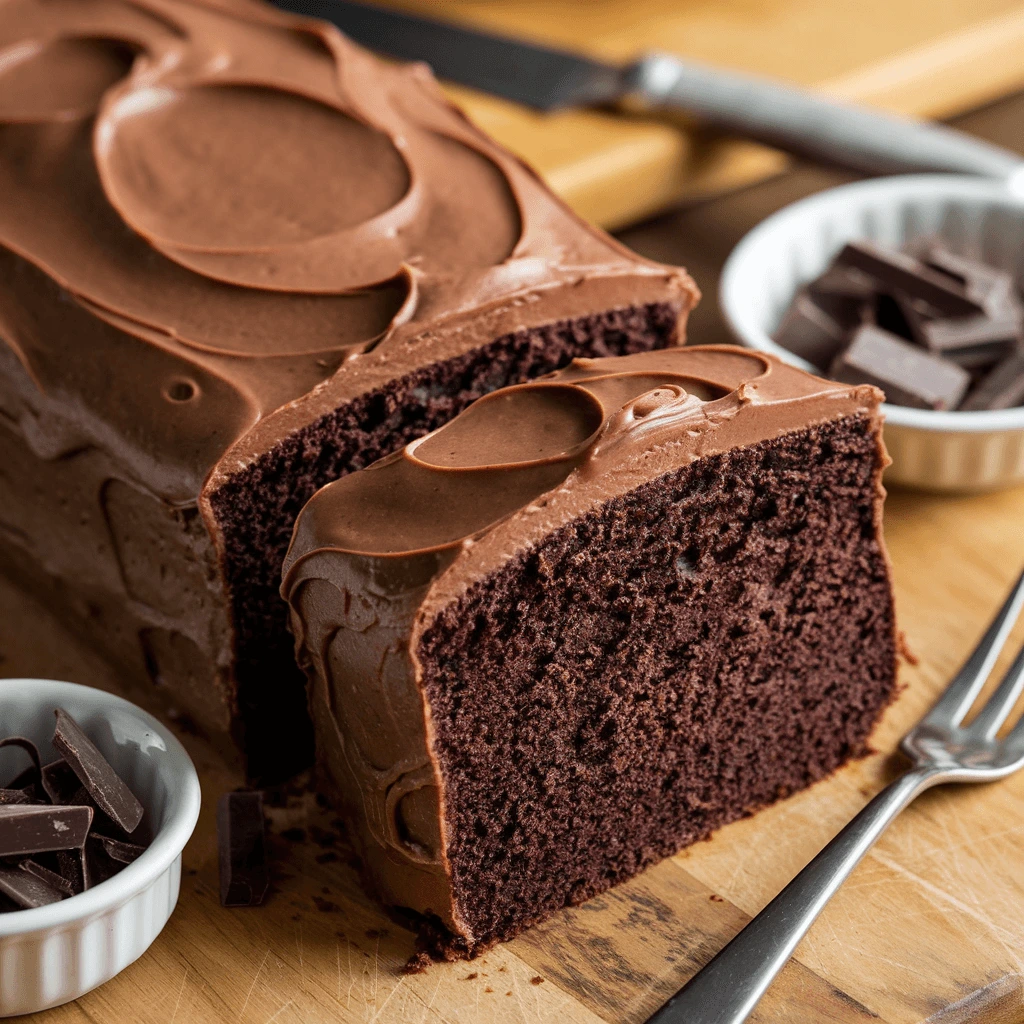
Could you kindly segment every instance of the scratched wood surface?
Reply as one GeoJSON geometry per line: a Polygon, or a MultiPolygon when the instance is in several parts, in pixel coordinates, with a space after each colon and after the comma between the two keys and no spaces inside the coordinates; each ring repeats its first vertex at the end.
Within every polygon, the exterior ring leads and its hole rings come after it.
{"type": "MultiPolygon", "coordinates": [[[[886,520],[901,622],[921,663],[902,669],[903,692],[874,739],[880,753],[657,866],[632,882],[552,919],[473,963],[439,966],[411,978],[398,973],[414,941],[364,896],[328,813],[301,797],[273,814],[274,889],[264,908],[228,911],[218,905],[213,810],[218,794],[240,782],[237,773],[195,736],[182,735],[204,780],[204,807],[197,832],[187,848],[180,906],[150,951],[113,981],[71,1005],[30,1018],[40,1024],[223,1024],[334,1024],[476,1024],[640,1022],[747,921],[891,776],[896,739],[930,702],[976,639],[1024,560],[1024,488],[993,495],[948,498],[897,491],[889,497],[886,520]],[[294,828],[306,829],[304,842],[283,836],[294,828]]],[[[1020,1024],[1024,1021],[1024,775],[988,787],[952,788],[929,793],[900,818],[825,911],[756,1013],[761,1023],[1020,1024]]],[[[804,169],[711,203],[694,206],[627,233],[626,241],[652,256],[691,266],[706,297],[692,321],[691,335],[709,343],[728,339],[714,303],[714,279],[728,250],[748,227],[783,203],[841,180],[837,174],[804,169]]],[[[45,612],[0,580],[0,676],[42,675],[108,686],[107,668],[45,612]]],[[[1003,145],[1024,141],[1024,96],[970,115],[962,125],[1003,145]]]]}
{"type": "MultiPolygon", "coordinates": [[[[854,4],[821,0],[542,0],[383,0],[406,8],[588,52],[621,62],[655,47],[720,66],[780,77],[840,98],[919,116],[943,117],[972,108],[1024,85],[1024,4],[1019,0],[861,0],[854,4]]],[[[568,111],[546,116],[464,88],[451,92],[484,127],[540,170],[557,190],[586,217],[612,228],[635,222],[684,198],[705,195],[774,173],[783,165],[778,154],[749,144],[708,140],[676,120],[629,118],[593,111],[568,111]]]]}
{"type": "MultiPolygon", "coordinates": [[[[183,735],[203,779],[204,801],[199,827],[186,850],[179,908],[151,950],[113,981],[68,1006],[38,1016],[41,1024],[109,1024],[342,1022],[640,1022],[757,911],[891,775],[891,753],[902,730],[919,716],[973,642],[1024,558],[1024,488],[994,496],[950,499],[898,493],[891,496],[886,519],[902,623],[922,663],[903,672],[905,691],[876,734],[879,754],[647,871],[635,881],[570,910],[472,963],[437,966],[410,978],[398,970],[413,950],[413,937],[366,899],[329,813],[299,795],[272,813],[273,891],[263,908],[227,911],[219,906],[213,809],[218,795],[241,779],[196,736],[183,735]]],[[[1024,1020],[1024,774],[995,786],[930,793],[901,818],[833,900],[754,1018],[763,1022],[1004,1022],[1024,1020]]],[[[6,585],[0,585],[0,671],[5,675],[42,675],[107,685],[107,670],[42,610],[6,585]]]]}

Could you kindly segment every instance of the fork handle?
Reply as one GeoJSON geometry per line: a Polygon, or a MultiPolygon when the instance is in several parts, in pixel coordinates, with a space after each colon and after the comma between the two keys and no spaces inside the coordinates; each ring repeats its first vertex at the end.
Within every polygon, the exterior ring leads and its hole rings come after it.
{"type": "Polygon", "coordinates": [[[902,775],[876,796],[751,922],[649,1020],[648,1024],[739,1024],[746,1019],[825,905],[898,813],[922,791],[943,780],[940,772],[933,768],[915,768],[902,775]]]}

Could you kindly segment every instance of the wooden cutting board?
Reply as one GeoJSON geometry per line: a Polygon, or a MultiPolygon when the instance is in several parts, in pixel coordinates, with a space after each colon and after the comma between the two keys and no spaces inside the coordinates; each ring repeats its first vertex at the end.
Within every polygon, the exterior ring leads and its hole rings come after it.
{"type": "MultiPolygon", "coordinates": [[[[34,1018],[45,1024],[271,1024],[475,1024],[479,1022],[641,1022],[764,905],[890,777],[897,738],[923,712],[976,640],[1024,560],[1024,488],[995,495],[954,499],[899,493],[890,497],[886,517],[901,623],[921,662],[902,671],[904,691],[875,736],[880,753],[650,869],[632,882],[565,912],[472,963],[435,966],[417,977],[399,973],[413,949],[413,935],[392,923],[363,893],[331,816],[309,798],[293,796],[290,807],[273,811],[274,888],[262,908],[226,911],[219,906],[213,808],[220,793],[241,783],[238,775],[195,736],[183,735],[202,777],[204,796],[200,826],[185,852],[180,906],[152,949],[115,979],[77,1002],[34,1018]],[[282,831],[305,829],[305,840],[287,840],[282,831]]],[[[1024,774],[986,787],[950,787],[927,794],[896,822],[824,912],[754,1016],[761,1023],[1003,1024],[1024,1021],[1024,778],[1024,774]]],[[[107,669],[37,606],[0,581],[0,675],[47,676],[107,686],[107,669]]]]}
{"type": "MultiPolygon", "coordinates": [[[[656,48],[730,68],[776,76],[839,98],[924,117],[946,117],[1024,86],[1024,4],[1019,0],[858,0],[857,4],[814,0],[454,0],[378,0],[419,12],[577,49],[619,61],[656,48]]],[[[587,111],[543,115],[463,88],[450,91],[478,123],[539,170],[562,196],[584,216],[610,228],[637,221],[679,201],[707,195],[772,174],[784,165],[779,154],[741,142],[711,142],[677,123],[587,111]]]]}

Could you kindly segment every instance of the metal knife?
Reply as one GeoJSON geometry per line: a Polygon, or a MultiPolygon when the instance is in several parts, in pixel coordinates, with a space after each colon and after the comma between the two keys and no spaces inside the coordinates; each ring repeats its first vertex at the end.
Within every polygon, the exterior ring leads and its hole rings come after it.
{"type": "Polygon", "coordinates": [[[1019,183],[1024,176],[1024,160],[1018,155],[937,124],[923,122],[831,100],[772,80],[723,70],[663,53],[651,53],[625,65],[607,63],[582,55],[353,0],[274,0],[277,6],[294,13],[331,21],[351,38],[369,48],[401,60],[422,60],[431,65],[437,77],[488,92],[542,111],[553,111],[576,106],[593,106],[674,110],[690,114],[710,126],[793,153],[869,174],[932,171],[980,175],[1019,183]]]}

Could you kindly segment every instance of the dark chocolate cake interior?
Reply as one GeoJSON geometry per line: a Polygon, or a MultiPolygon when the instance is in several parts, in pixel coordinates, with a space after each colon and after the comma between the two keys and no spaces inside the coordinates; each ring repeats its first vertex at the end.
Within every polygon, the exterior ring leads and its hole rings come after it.
{"type": "MultiPolygon", "coordinates": [[[[699,460],[597,507],[503,566],[442,611],[424,634],[418,651],[436,732],[433,748],[441,766],[455,904],[481,948],[511,936],[560,907],[581,902],[728,822],[823,777],[863,747],[892,690],[895,641],[887,567],[874,522],[881,453],[868,416],[854,416],[699,460]]],[[[462,940],[447,939],[434,954],[473,955],[462,940]]]]}
{"type": "Polygon", "coordinates": [[[238,702],[250,775],[265,779],[282,778],[309,763],[312,753],[312,732],[306,708],[305,678],[295,664],[292,639],[287,630],[287,607],[279,595],[280,572],[297,514],[315,491],[331,481],[366,466],[448,421],[483,394],[558,369],[577,357],[618,356],[664,347],[674,341],[678,312],[667,303],[611,311],[513,333],[458,358],[427,366],[347,405],[287,439],[213,493],[211,504],[224,536],[226,577],[230,588],[236,632],[238,702]]]}

